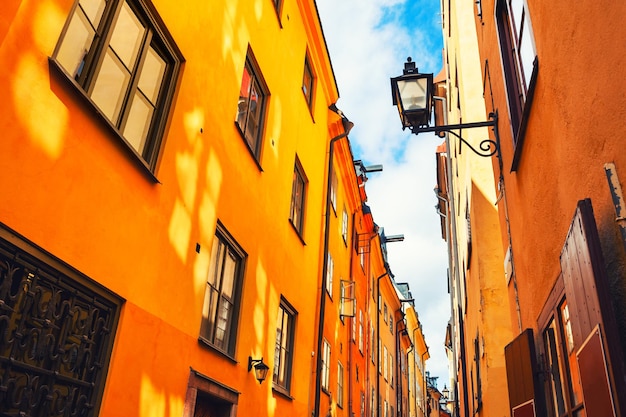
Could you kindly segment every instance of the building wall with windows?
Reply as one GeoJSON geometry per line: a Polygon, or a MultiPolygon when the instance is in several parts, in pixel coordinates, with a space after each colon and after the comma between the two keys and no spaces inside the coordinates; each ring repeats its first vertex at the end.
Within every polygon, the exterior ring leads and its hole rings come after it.
{"type": "MultiPolygon", "coordinates": [[[[468,145],[480,150],[481,141],[494,137],[487,127],[458,131],[468,144],[463,143],[452,133],[444,137],[444,142],[437,151],[439,212],[442,216],[443,235],[448,244],[453,336],[451,343],[454,354],[453,372],[454,380],[449,389],[451,399],[459,416],[507,414],[509,409],[506,385],[506,370],[503,346],[510,341],[512,321],[506,284],[499,218],[497,179],[500,167],[490,159],[477,155],[468,145]]],[[[475,6],[469,3],[451,1],[443,5],[444,71],[436,79],[437,90],[444,99],[435,99],[446,112],[447,124],[486,121],[485,100],[483,96],[483,78],[479,60],[474,18],[475,6]]]]}
{"type": "MultiPolygon", "coordinates": [[[[486,114],[498,112],[501,159],[492,158],[497,194],[501,245],[512,330],[511,339],[502,344],[507,372],[509,409],[532,415],[601,415],[622,416],[626,414],[626,399],[624,362],[626,325],[624,289],[625,243],[621,221],[623,172],[626,168],[618,133],[624,124],[619,109],[624,107],[623,85],[613,83],[615,71],[625,61],[617,39],[623,38],[625,29],[619,17],[624,10],[624,5],[597,4],[593,11],[581,5],[570,7],[551,7],[538,1],[485,0],[475,4],[473,12],[486,114]],[[603,21],[601,26],[582,23],[603,21]]],[[[458,72],[465,73],[466,67],[461,62],[458,72]]]]}
{"type": "Polygon", "coordinates": [[[408,388],[407,392],[408,406],[407,415],[411,417],[422,417],[426,416],[427,391],[426,380],[426,369],[425,362],[430,358],[429,348],[425,340],[421,323],[417,312],[413,306],[405,309],[406,326],[411,342],[412,348],[408,349],[407,354],[408,388]]]}
{"type": "Polygon", "coordinates": [[[4,128],[0,166],[2,241],[2,299],[30,318],[19,328],[15,314],[1,314],[21,340],[2,347],[2,376],[16,381],[0,399],[1,409],[10,413],[58,410],[59,416],[70,400],[79,408],[88,403],[101,416],[133,415],[140,416],[212,414],[304,415],[310,413],[310,394],[314,379],[315,327],[319,296],[327,159],[330,138],[344,133],[339,117],[327,108],[339,98],[313,0],[274,2],[170,2],[161,0],[71,1],[13,0],[0,5],[0,90],[5,92],[0,123],[4,128]],[[260,359],[271,368],[261,386],[248,369],[248,358],[260,359]],[[53,378],[34,378],[56,370],[65,378],[63,384],[53,378]],[[11,398],[11,391],[33,392],[24,401],[11,398]],[[18,346],[31,346],[29,355],[14,356],[18,346]],[[94,384],[97,388],[87,393],[73,387],[94,384]],[[52,399],[35,401],[51,392],[52,399]]]}
{"type": "MultiPolygon", "coordinates": [[[[379,230],[379,244],[376,248],[379,253],[380,259],[374,268],[374,292],[376,296],[376,303],[372,305],[374,335],[377,346],[373,346],[377,352],[372,356],[374,368],[372,374],[377,376],[369,379],[375,384],[378,395],[376,406],[376,417],[387,417],[395,415],[399,411],[398,396],[398,380],[397,363],[400,355],[396,354],[399,346],[397,333],[396,333],[398,321],[402,319],[402,306],[394,278],[387,262],[387,244],[384,230],[379,230]]],[[[403,349],[401,354],[405,355],[407,349],[403,349]]]]}

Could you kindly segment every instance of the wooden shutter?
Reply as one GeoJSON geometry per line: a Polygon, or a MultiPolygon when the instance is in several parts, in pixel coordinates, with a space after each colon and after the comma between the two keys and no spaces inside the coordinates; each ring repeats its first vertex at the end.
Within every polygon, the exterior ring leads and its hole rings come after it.
{"type": "Polygon", "coordinates": [[[565,291],[570,313],[573,339],[580,370],[580,377],[587,416],[618,416],[626,414],[624,410],[624,369],[616,323],[612,308],[607,277],[601,250],[599,237],[590,199],[579,201],[561,256],[561,262],[565,291]]]}
{"type": "Polygon", "coordinates": [[[538,390],[539,386],[536,379],[538,374],[532,329],[527,329],[505,347],[505,357],[510,408],[512,417],[536,417],[537,402],[540,402],[541,397],[538,390]]]}

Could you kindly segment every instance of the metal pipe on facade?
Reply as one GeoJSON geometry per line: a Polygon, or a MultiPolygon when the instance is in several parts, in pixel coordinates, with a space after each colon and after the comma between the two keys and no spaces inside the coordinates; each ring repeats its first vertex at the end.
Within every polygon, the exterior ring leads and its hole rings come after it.
{"type": "Polygon", "coordinates": [[[322,359],[321,354],[323,339],[323,332],[325,312],[326,290],[326,276],[328,268],[328,254],[329,238],[330,210],[331,200],[330,196],[332,187],[332,174],[334,147],[337,141],[346,137],[354,125],[333,103],[328,109],[338,114],[341,118],[344,130],[344,133],[334,137],[330,140],[329,153],[327,172],[326,205],[323,253],[323,264],[321,281],[322,281],[320,300],[320,310],[319,315],[316,366],[315,389],[315,395],[313,417],[319,417],[321,386],[321,377],[322,359]]]}
{"type": "Polygon", "coordinates": [[[376,402],[377,408],[376,413],[377,417],[380,417],[380,376],[379,372],[380,366],[380,305],[380,280],[384,277],[390,275],[388,270],[377,278],[377,309],[376,313],[377,315],[377,319],[376,334],[377,332],[376,348],[377,356],[375,374],[376,372],[376,402]]]}

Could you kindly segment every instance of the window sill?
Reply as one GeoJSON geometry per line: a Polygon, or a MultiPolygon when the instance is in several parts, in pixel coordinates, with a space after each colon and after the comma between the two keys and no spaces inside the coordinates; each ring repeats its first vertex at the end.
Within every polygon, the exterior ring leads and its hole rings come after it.
{"type": "Polygon", "coordinates": [[[68,73],[64,70],[55,58],[49,56],[48,60],[51,73],[55,75],[60,86],[69,86],[71,91],[82,100],[86,105],[85,107],[87,112],[95,116],[115,139],[116,143],[121,146],[133,162],[140,167],[141,171],[152,181],[156,183],[161,183],[147,163],[126,140],[117,129],[104,114],[100,111],[98,107],[93,101],[68,73]]]}
{"type": "Polygon", "coordinates": [[[224,351],[219,349],[209,342],[208,340],[201,336],[198,336],[198,341],[203,347],[207,348],[212,351],[227,359],[234,364],[238,363],[233,356],[224,351]]]}
{"type": "MultiPolygon", "coordinates": [[[[241,138],[245,146],[260,172],[264,172],[260,162],[260,156],[261,152],[259,151],[259,155],[257,155],[248,142],[245,137],[245,135],[241,129],[236,120],[234,123],[235,127],[241,138]]],[[[262,146],[262,139],[260,136],[258,146],[262,146]]]]}
{"type": "Polygon", "coordinates": [[[308,98],[305,92],[304,93],[304,89],[301,89],[305,104],[308,109],[309,113],[311,117],[312,122],[315,124],[315,118],[313,112],[313,105],[314,97],[311,97],[311,101],[309,102],[308,98]]]}
{"type": "Polygon", "coordinates": [[[282,397],[290,401],[293,401],[294,399],[289,393],[289,391],[283,387],[275,384],[273,384],[272,389],[273,392],[282,397]]]}
{"type": "Polygon", "coordinates": [[[293,223],[290,218],[288,221],[290,225],[298,237],[301,242],[303,246],[306,246],[306,242],[304,240],[302,235],[298,229],[293,223]]]}

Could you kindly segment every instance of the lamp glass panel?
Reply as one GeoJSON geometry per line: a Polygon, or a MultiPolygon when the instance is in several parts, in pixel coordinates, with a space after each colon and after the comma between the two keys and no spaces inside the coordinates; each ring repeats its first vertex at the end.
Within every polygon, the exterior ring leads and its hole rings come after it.
{"type": "Polygon", "coordinates": [[[427,105],[427,90],[428,78],[414,78],[412,79],[398,80],[398,88],[404,111],[411,111],[425,109],[427,105]]]}

